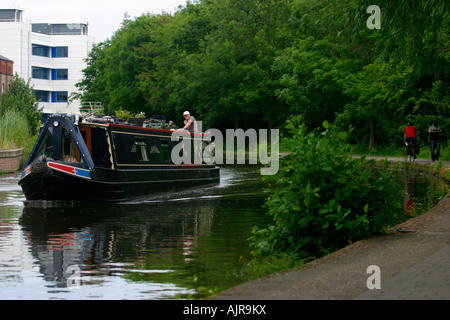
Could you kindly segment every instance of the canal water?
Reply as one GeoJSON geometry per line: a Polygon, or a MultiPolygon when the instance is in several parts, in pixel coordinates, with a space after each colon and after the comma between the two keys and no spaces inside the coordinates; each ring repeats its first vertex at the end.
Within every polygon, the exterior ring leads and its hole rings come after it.
{"type": "MultiPolygon", "coordinates": [[[[251,258],[248,239],[253,226],[266,226],[270,220],[262,206],[267,195],[264,184],[256,167],[233,166],[221,168],[221,182],[219,186],[119,204],[103,204],[60,202],[27,202],[18,184],[18,175],[0,176],[0,299],[149,299],[198,298],[208,289],[232,287],[240,282],[235,272],[251,258]]],[[[399,178],[409,195],[405,200],[405,204],[412,199],[418,199],[431,190],[443,192],[447,187],[443,181],[415,173],[403,173],[399,178]]]]}
{"type": "Polygon", "coordinates": [[[18,184],[18,175],[0,177],[0,299],[158,299],[195,297],[199,287],[204,289],[225,288],[237,284],[235,272],[250,256],[247,239],[253,226],[266,226],[269,220],[262,206],[267,195],[257,167],[222,167],[220,186],[118,204],[103,204],[60,202],[27,202],[18,184]]]}

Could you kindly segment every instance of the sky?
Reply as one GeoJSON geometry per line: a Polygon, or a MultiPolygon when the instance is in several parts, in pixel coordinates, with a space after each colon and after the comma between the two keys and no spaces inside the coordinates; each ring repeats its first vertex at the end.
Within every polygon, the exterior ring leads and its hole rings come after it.
{"type": "Polygon", "coordinates": [[[115,31],[119,29],[124,18],[124,14],[127,12],[132,19],[148,12],[156,14],[163,12],[168,12],[173,13],[179,5],[185,5],[187,0],[1,0],[0,9],[11,9],[16,8],[24,10],[23,19],[32,23],[75,23],[86,22],[89,24],[88,31],[90,35],[94,37],[96,43],[103,41],[112,36],[115,31]]]}

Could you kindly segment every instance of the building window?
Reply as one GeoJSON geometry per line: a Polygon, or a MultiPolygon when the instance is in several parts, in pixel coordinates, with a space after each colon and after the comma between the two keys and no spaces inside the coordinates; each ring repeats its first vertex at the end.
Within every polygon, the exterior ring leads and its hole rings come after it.
{"type": "Polygon", "coordinates": [[[36,67],[33,66],[32,69],[32,78],[37,79],[43,79],[48,80],[49,78],[49,69],[46,68],[36,67]]]}
{"type": "Polygon", "coordinates": [[[44,46],[42,45],[32,44],[32,55],[45,57],[49,57],[50,47],[44,46]]]}
{"type": "Polygon", "coordinates": [[[53,69],[52,72],[52,80],[68,80],[68,69],[53,69]]]}
{"type": "Polygon", "coordinates": [[[59,91],[55,92],[52,92],[52,101],[53,103],[62,102],[68,102],[68,92],[66,91],[59,91]]]}
{"type": "Polygon", "coordinates": [[[53,47],[52,50],[52,58],[57,58],[68,57],[68,47],[53,47]]]}
{"type": "Polygon", "coordinates": [[[41,102],[49,102],[49,93],[51,92],[40,90],[34,90],[34,93],[37,100],[41,102]]]}

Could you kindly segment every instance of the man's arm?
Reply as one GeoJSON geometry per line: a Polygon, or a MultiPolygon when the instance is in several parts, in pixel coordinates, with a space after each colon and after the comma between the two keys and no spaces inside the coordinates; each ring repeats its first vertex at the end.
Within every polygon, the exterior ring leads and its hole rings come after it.
{"type": "Polygon", "coordinates": [[[187,128],[192,124],[193,120],[189,120],[185,125],[182,129],[181,127],[181,130],[186,130],[186,128],[187,128]]]}

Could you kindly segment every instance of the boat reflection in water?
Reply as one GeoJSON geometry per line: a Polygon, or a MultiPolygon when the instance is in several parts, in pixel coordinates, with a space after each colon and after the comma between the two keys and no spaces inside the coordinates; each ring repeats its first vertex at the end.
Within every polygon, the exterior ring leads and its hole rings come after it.
{"type": "Polygon", "coordinates": [[[248,239],[251,228],[255,225],[261,225],[263,214],[261,207],[263,198],[243,195],[238,198],[218,197],[204,189],[195,194],[190,194],[185,198],[150,200],[142,202],[117,204],[27,201],[20,221],[25,239],[44,279],[59,298],[71,293],[84,298],[86,293],[71,290],[74,284],[85,290],[92,290],[105,297],[158,299],[193,294],[193,286],[207,286],[214,282],[225,288],[235,284],[232,277],[218,279],[218,274],[224,275],[235,269],[243,258],[249,258],[248,239]],[[200,278],[195,284],[191,278],[196,275],[200,278]],[[124,294],[121,290],[128,290],[128,294],[124,294]],[[78,277],[73,271],[79,271],[78,277]]]}

